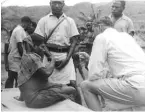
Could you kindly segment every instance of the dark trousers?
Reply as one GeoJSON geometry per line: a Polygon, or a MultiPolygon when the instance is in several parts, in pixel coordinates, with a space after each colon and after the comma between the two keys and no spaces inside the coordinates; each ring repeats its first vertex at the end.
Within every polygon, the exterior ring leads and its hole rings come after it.
{"type": "Polygon", "coordinates": [[[18,84],[17,83],[18,73],[13,71],[10,71],[9,69],[8,73],[8,77],[5,84],[5,88],[13,88],[14,81],[15,79],[15,86],[16,88],[18,84]]]}

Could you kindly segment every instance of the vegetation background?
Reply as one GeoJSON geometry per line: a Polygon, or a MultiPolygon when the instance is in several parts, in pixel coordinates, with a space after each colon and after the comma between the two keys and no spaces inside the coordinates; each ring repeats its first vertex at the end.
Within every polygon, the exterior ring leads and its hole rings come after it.
{"type": "MultiPolygon", "coordinates": [[[[46,15],[50,12],[50,7],[48,6],[42,6],[24,7],[14,6],[10,6],[8,7],[1,7],[1,26],[6,28],[9,30],[13,29],[16,25],[20,23],[20,18],[26,15],[30,17],[33,21],[38,22],[40,18],[46,15]]],[[[135,28],[135,35],[134,37],[143,49],[145,49],[145,1],[128,1],[126,4],[126,8],[124,12],[124,14],[131,18],[133,21],[135,28]]],[[[74,19],[78,26],[84,25],[83,16],[82,18],[80,12],[82,12],[87,16],[93,15],[95,13],[96,17],[99,10],[101,12],[100,15],[100,16],[109,15],[111,11],[111,3],[102,3],[92,4],[87,2],[83,2],[81,3],[76,4],[73,6],[66,6],[64,7],[64,11],[66,14],[74,19]],[[92,11],[92,7],[93,5],[93,9],[92,11]]],[[[3,85],[6,79],[7,75],[5,70],[4,67],[3,53],[4,49],[4,43],[6,40],[5,36],[6,37],[4,33],[2,33],[1,36],[1,59],[2,66],[1,67],[2,86],[3,85]]]]}

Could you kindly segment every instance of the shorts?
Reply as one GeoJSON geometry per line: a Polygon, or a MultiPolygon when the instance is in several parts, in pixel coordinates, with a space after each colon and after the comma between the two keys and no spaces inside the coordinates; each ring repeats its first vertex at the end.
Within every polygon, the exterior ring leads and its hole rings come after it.
{"type": "Polygon", "coordinates": [[[29,102],[25,102],[27,106],[27,107],[34,108],[42,108],[50,106],[60,101],[62,101],[66,99],[71,99],[71,94],[69,95],[64,93],[63,94],[61,90],[62,86],[60,83],[60,85],[58,84],[54,85],[56,84],[52,85],[46,88],[44,88],[38,91],[38,92],[35,97],[30,101],[32,102],[27,103],[29,102]]]}
{"type": "Polygon", "coordinates": [[[126,80],[114,78],[110,78],[106,79],[102,79],[94,81],[89,81],[90,84],[87,85],[89,89],[89,91],[90,91],[95,94],[96,93],[100,95],[105,99],[121,104],[125,105],[125,108],[127,108],[135,106],[145,106],[145,88],[135,88],[130,85],[126,80]]]}

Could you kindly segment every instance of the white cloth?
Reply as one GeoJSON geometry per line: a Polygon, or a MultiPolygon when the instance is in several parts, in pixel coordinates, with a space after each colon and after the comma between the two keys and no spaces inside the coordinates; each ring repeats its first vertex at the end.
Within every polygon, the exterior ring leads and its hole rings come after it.
{"type": "Polygon", "coordinates": [[[9,65],[9,69],[16,72],[19,70],[20,61],[21,57],[18,51],[17,43],[22,42],[24,38],[26,38],[27,35],[25,31],[22,27],[22,26],[19,25],[13,30],[12,35],[10,39],[9,50],[10,52],[8,56],[9,65]]]}
{"type": "MultiPolygon", "coordinates": [[[[56,69],[55,68],[52,74],[49,78],[49,82],[53,83],[64,84],[69,84],[70,82],[70,80],[76,80],[76,75],[73,62],[72,58],[71,58],[67,65],[61,70],[60,71],[56,69]]],[[[44,57],[43,63],[45,67],[49,62],[48,62],[46,57],[44,57]]]]}
{"type": "Polygon", "coordinates": [[[119,32],[114,29],[110,28],[108,28],[102,33],[97,36],[94,41],[92,51],[90,58],[88,67],[89,71],[89,78],[96,78],[96,79],[100,78],[103,73],[105,63],[107,62],[110,68],[113,77],[121,77],[126,76],[135,75],[128,79],[128,80],[132,86],[139,88],[145,88],[145,54],[138,44],[135,41],[131,36],[124,32],[124,33],[119,32]]]}
{"type": "MultiPolygon", "coordinates": [[[[35,33],[36,33],[46,38],[57,24],[59,21],[65,17],[66,19],[60,24],[59,25],[55,30],[52,35],[47,42],[47,43],[51,43],[56,44],[62,46],[70,46],[70,41],[71,37],[72,37],[79,34],[75,23],[73,19],[69,17],[68,17],[64,14],[62,14],[62,15],[59,19],[51,13],[46,16],[40,19],[36,28],[35,33]]],[[[53,78],[53,82],[54,80],[57,84],[57,82],[68,83],[70,79],[71,80],[76,80],[74,65],[71,58],[70,62],[66,66],[66,67],[60,71],[54,70],[53,74],[50,76],[53,77],[53,75],[56,79],[53,78]],[[65,75],[67,74],[67,76],[64,78],[63,74],[64,75],[65,75]],[[70,75],[68,78],[68,73],[70,75]],[[56,76],[57,73],[57,78],[56,76]],[[59,78],[61,77],[62,79],[59,78]],[[72,77],[74,78],[69,78],[72,77]]],[[[61,53],[51,52],[51,53],[57,61],[60,60],[65,60],[67,56],[67,53],[61,53]]],[[[44,61],[46,65],[47,60],[44,60],[44,61]]]]}

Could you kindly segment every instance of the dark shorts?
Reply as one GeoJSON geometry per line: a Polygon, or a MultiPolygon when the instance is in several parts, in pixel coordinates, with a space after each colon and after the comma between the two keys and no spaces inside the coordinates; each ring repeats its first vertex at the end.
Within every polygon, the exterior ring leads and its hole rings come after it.
{"type": "Polygon", "coordinates": [[[71,98],[71,94],[68,95],[68,94],[62,92],[61,87],[62,89],[62,85],[56,84],[57,85],[53,85],[46,88],[44,88],[38,91],[37,95],[33,98],[31,102],[27,103],[26,101],[26,105],[31,108],[43,108],[54,104],[60,101],[62,101],[66,99],[71,99],[70,96],[71,98]]]}

